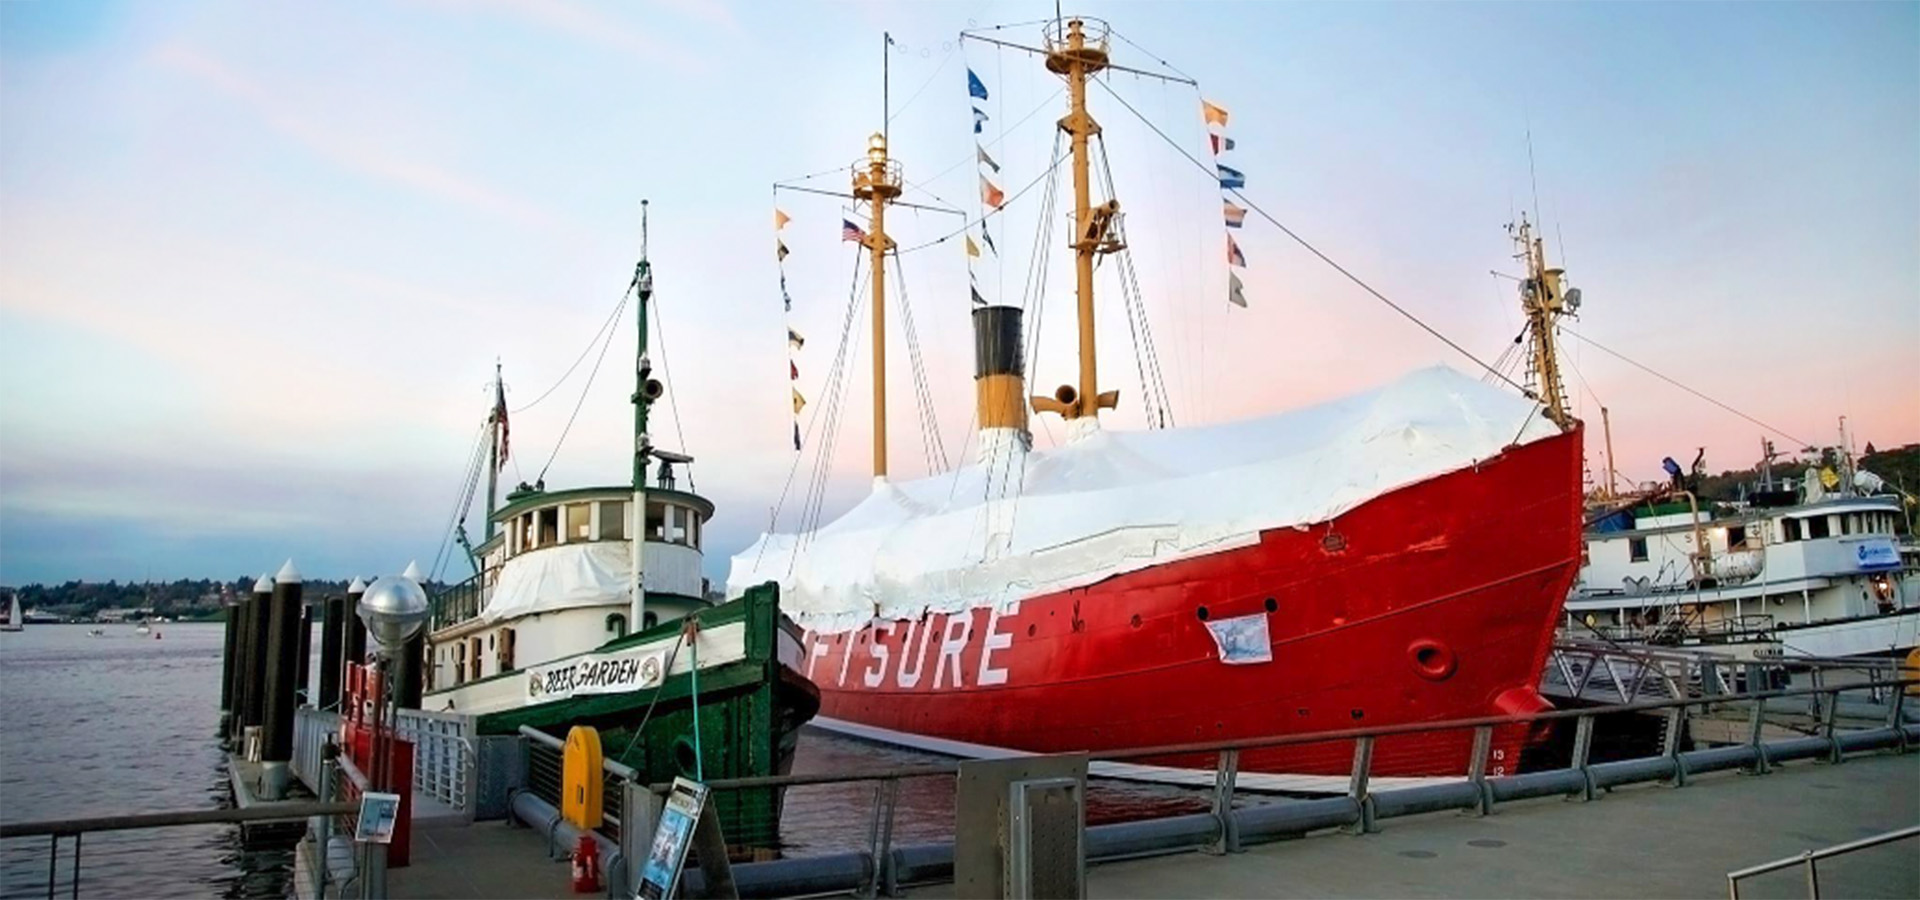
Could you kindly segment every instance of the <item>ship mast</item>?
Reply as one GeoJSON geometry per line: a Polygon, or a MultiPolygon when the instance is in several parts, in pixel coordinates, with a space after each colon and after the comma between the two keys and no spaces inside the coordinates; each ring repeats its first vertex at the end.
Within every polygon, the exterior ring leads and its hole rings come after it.
{"type": "Polygon", "coordinates": [[[1536,380],[1537,398],[1544,407],[1543,415],[1564,431],[1571,430],[1576,421],[1568,410],[1554,331],[1558,319],[1577,310],[1579,302],[1578,289],[1563,292],[1563,268],[1548,268],[1541,239],[1533,235],[1532,227],[1523,214],[1517,227],[1510,226],[1519,249],[1516,258],[1525,260],[1528,275],[1521,283],[1521,299],[1530,338],[1531,368],[1536,380]]]}
{"type": "Polygon", "coordinates": [[[490,438],[486,501],[484,516],[484,540],[491,540],[497,527],[491,517],[497,503],[498,474],[500,470],[500,431],[504,423],[502,419],[505,412],[504,390],[501,373],[501,366],[497,359],[495,384],[496,402],[488,417],[489,432],[490,438]]]}
{"type": "Polygon", "coordinates": [[[648,430],[648,416],[651,404],[661,393],[659,383],[650,379],[650,360],[648,354],[648,318],[653,282],[647,250],[647,201],[642,199],[642,250],[632,283],[638,300],[637,315],[636,379],[632,400],[634,407],[634,429],[631,486],[630,522],[630,595],[629,632],[638,631],[642,627],[645,604],[642,575],[646,517],[645,483],[648,460],[652,451],[648,430]]]}
{"type": "Polygon", "coordinates": [[[1090,77],[1109,67],[1106,26],[1095,22],[1091,35],[1086,21],[1078,18],[1066,21],[1064,34],[1057,19],[1045,32],[1046,68],[1067,80],[1070,111],[1058,124],[1071,138],[1071,160],[1075,197],[1075,232],[1072,244],[1075,253],[1079,364],[1078,387],[1064,385],[1051,397],[1032,397],[1033,408],[1039,412],[1055,412],[1088,428],[1097,427],[1099,409],[1117,407],[1118,391],[1101,393],[1098,389],[1093,286],[1094,256],[1125,249],[1119,234],[1119,203],[1112,198],[1095,207],[1091,198],[1088,139],[1102,130],[1086,109],[1086,86],[1090,77]]]}
{"type": "Polygon", "coordinates": [[[902,193],[901,164],[889,158],[885,134],[876,132],[869,139],[866,157],[852,165],[852,189],[854,197],[869,202],[869,221],[866,236],[860,242],[869,249],[871,266],[871,322],[873,346],[873,475],[876,480],[884,480],[888,475],[886,402],[886,345],[885,341],[884,262],[886,252],[896,246],[885,230],[885,207],[902,193]]]}

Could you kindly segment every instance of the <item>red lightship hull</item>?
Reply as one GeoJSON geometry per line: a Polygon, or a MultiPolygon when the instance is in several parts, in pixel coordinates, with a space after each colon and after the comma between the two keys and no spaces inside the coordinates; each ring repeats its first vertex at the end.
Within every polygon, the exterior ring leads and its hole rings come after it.
{"type": "MultiPolygon", "coordinates": [[[[1565,597],[1580,564],[1581,438],[1577,430],[1512,448],[1487,461],[1383,494],[1329,522],[1262,532],[1256,544],[1125,573],[1081,588],[1033,596],[1002,612],[979,609],[871,624],[850,633],[806,635],[807,674],[821,688],[821,716],[925,746],[949,742],[1035,752],[1100,751],[1506,714],[1546,708],[1536,689],[1565,597]],[[1264,615],[1271,661],[1226,665],[1207,622],[1264,615]]],[[[1453,776],[1466,771],[1472,734],[1464,732],[1386,737],[1375,746],[1372,772],[1381,776],[1453,776]]],[[[1245,751],[1240,760],[1244,771],[1346,775],[1354,747],[1349,741],[1245,751]]],[[[1514,772],[1528,729],[1513,726],[1497,732],[1488,771],[1514,772]]],[[[1211,767],[1211,759],[1152,761],[1211,767]]]]}

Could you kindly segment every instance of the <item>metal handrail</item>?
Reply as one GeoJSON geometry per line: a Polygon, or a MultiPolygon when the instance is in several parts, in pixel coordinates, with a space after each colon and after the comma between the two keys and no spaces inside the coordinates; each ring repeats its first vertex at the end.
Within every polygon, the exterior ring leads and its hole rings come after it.
{"type": "MultiPolygon", "coordinates": [[[[1822,687],[1781,689],[1612,705],[1608,706],[1380,726],[1364,728],[1097,751],[1093,755],[1102,760],[1120,760],[1323,743],[1410,734],[1462,730],[1607,715],[1779,699],[1882,687],[1902,687],[1920,684],[1920,679],[1891,679],[1822,687]]],[[[958,763],[865,773],[763,776],[708,780],[710,789],[773,787],[951,774],[958,772],[958,763]]],[[[648,788],[659,794],[671,788],[670,783],[652,783],[648,788]]],[[[559,742],[550,736],[534,731],[543,740],[558,746],[559,742]]],[[[534,730],[523,726],[522,733],[534,730]]]]}
{"type": "MultiPolygon", "coordinates": [[[[530,726],[523,725],[517,730],[521,735],[556,750],[564,750],[565,742],[530,726]]],[[[603,770],[607,773],[631,781],[636,779],[637,771],[631,767],[611,759],[603,758],[603,770]]]]}
{"type": "Polygon", "coordinates": [[[1920,824],[1817,850],[1805,851],[1797,856],[1787,857],[1736,871],[1727,873],[1729,896],[1732,900],[1739,900],[1739,880],[1798,865],[1805,865],[1810,898],[1818,900],[1820,893],[1816,861],[1911,837],[1920,837],[1920,824]]]}
{"type": "Polygon", "coordinates": [[[358,810],[358,803],[342,801],[330,803],[314,802],[279,803],[242,809],[182,810],[0,824],[0,839],[8,838],[55,835],[63,836],[97,832],[194,825],[301,820],[316,816],[347,814],[358,810]]]}

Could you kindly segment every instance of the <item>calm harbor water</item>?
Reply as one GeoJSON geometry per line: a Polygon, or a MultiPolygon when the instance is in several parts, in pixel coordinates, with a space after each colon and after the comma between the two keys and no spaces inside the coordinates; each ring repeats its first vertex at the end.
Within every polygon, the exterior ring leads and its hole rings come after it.
{"type": "MultiPolygon", "coordinates": [[[[161,639],[136,634],[135,625],[30,626],[21,633],[0,633],[0,822],[231,806],[225,758],[216,740],[223,625],[160,624],[161,639]]],[[[291,852],[241,850],[237,827],[207,826],[90,835],[84,839],[79,878],[85,896],[274,898],[290,893],[291,852]]],[[[863,785],[797,789],[789,795],[781,833],[788,852],[806,853],[864,845],[873,789],[863,785]]],[[[851,740],[812,728],[802,734],[795,772],[845,772],[924,765],[944,758],[851,740]]],[[[1090,792],[1089,820],[1100,821],[1206,810],[1203,794],[1178,788],[1097,783],[1090,792]]],[[[902,785],[894,838],[900,842],[952,839],[952,780],[948,778],[911,781],[902,785]]],[[[47,896],[49,840],[38,838],[0,841],[0,898],[47,896]]],[[[63,842],[55,879],[60,897],[69,894],[73,841],[63,842]]]]}

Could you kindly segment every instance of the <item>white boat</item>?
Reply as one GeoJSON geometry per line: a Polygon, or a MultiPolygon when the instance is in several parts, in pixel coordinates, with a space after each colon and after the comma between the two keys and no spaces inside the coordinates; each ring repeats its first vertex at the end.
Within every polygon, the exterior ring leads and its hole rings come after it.
{"type": "Polygon", "coordinates": [[[0,632],[18,632],[24,630],[24,616],[17,595],[10,595],[7,611],[7,616],[4,622],[0,622],[0,632]]]}
{"type": "Polygon", "coordinates": [[[1800,478],[1766,479],[1739,504],[1719,505],[1698,500],[1686,491],[1671,491],[1615,509],[1592,520],[1586,534],[1586,560],[1567,606],[1568,627],[1575,631],[1595,630],[1612,639],[1683,645],[1718,645],[1740,658],[1898,656],[1920,647],[1920,550],[1906,525],[1903,498],[1872,473],[1856,469],[1843,441],[1831,465],[1815,464],[1800,478]]]}

